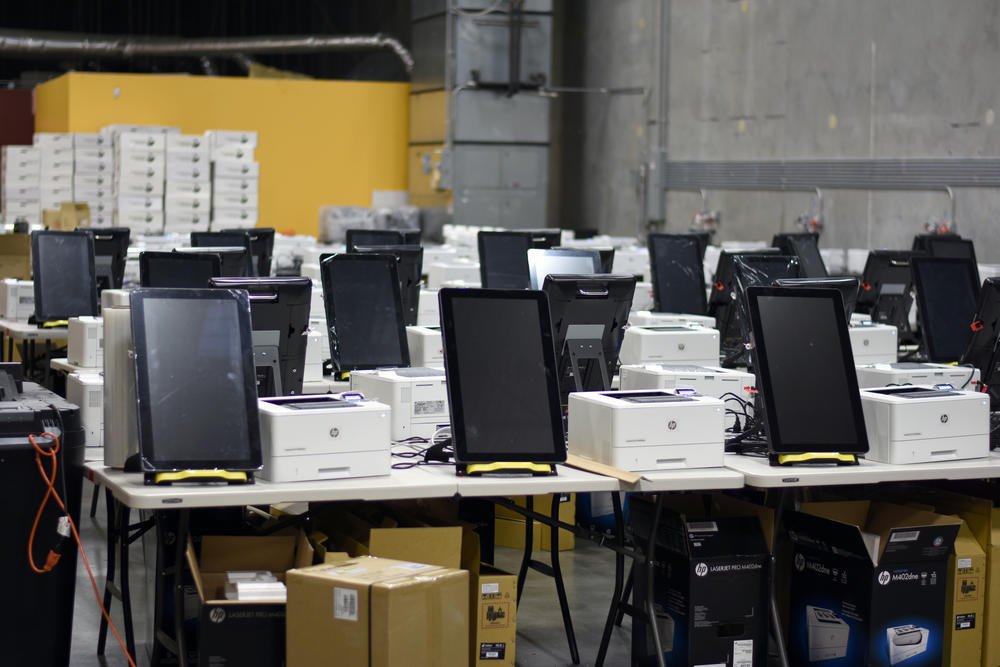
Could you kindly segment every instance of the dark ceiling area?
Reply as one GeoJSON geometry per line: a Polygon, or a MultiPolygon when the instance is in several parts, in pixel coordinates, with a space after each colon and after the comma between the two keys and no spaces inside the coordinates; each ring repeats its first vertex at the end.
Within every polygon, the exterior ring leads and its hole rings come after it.
{"type": "MultiPolygon", "coordinates": [[[[0,30],[29,33],[56,32],[79,36],[188,38],[308,35],[369,35],[380,33],[409,44],[409,1],[399,0],[210,0],[199,2],[191,0],[58,0],[39,2],[0,2],[0,30]]],[[[0,80],[28,86],[67,71],[205,74],[205,63],[195,57],[94,58],[40,58],[25,54],[0,54],[0,80]]],[[[317,78],[395,81],[408,80],[402,62],[386,49],[367,51],[260,55],[248,54],[256,63],[317,78]]],[[[208,60],[212,72],[220,75],[245,76],[247,70],[233,58],[214,56],[208,60]]]]}

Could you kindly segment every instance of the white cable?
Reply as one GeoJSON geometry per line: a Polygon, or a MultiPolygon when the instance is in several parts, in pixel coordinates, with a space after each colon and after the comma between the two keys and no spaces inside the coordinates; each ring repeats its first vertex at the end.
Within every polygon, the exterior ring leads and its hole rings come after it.
{"type": "Polygon", "coordinates": [[[467,18],[480,18],[494,12],[503,4],[505,0],[496,0],[494,3],[485,9],[478,12],[471,12],[455,7],[451,9],[454,13],[467,18]]]}

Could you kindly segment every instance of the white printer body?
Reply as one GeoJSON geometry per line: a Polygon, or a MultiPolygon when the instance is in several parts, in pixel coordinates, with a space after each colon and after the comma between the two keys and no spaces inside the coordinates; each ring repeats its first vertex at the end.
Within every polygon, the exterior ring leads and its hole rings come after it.
{"type": "Polygon", "coordinates": [[[100,299],[102,310],[114,306],[130,306],[130,300],[131,290],[121,289],[106,289],[101,291],[100,299]]]}
{"type": "Polygon", "coordinates": [[[67,375],[66,382],[66,400],[79,407],[81,422],[84,430],[85,450],[85,461],[103,461],[104,407],[104,379],[99,368],[91,371],[74,372],[67,375]]]}
{"type": "Polygon", "coordinates": [[[446,262],[425,263],[427,278],[427,286],[432,289],[437,289],[449,282],[458,281],[465,283],[478,285],[481,279],[479,262],[460,258],[446,262]]]}
{"type": "Polygon", "coordinates": [[[648,471],[722,466],[724,455],[724,403],[719,399],[703,396],[683,396],[664,391],[610,391],[606,392],[575,392],[569,394],[568,447],[570,452],[588,459],[630,471],[648,471]]]}
{"type": "Polygon", "coordinates": [[[26,321],[33,315],[35,310],[33,281],[12,279],[3,279],[0,285],[0,318],[16,321],[26,321]]]}
{"type": "Polygon", "coordinates": [[[806,605],[807,623],[807,637],[809,660],[815,662],[846,657],[850,628],[844,621],[831,610],[821,607],[806,605]]]}
{"type": "Polygon", "coordinates": [[[412,437],[431,438],[440,427],[451,425],[445,372],[441,369],[413,367],[404,368],[352,371],[350,375],[351,391],[362,393],[368,399],[377,401],[391,406],[391,438],[396,441],[412,437]]]}
{"type": "Polygon", "coordinates": [[[387,405],[369,400],[346,400],[335,394],[258,398],[263,465],[259,477],[274,482],[321,480],[388,475],[390,471],[390,410],[387,405]]]}
{"type": "Polygon", "coordinates": [[[917,385],[928,385],[949,384],[957,390],[975,389],[979,386],[980,374],[979,368],[934,363],[900,362],[896,363],[862,364],[856,366],[859,387],[863,388],[910,384],[917,385]]]}
{"type": "Polygon", "coordinates": [[[654,302],[651,282],[638,281],[635,285],[631,310],[640,311],[650,311],[654,306],[654,302]]]}
{"type": "Polygon", "coordinates": [[[438,289],[421,289],[419,298],[417,322],[417,326],[440,326],[440,321],[438,295],[438,289]]]}
{"type": "Polygon", "coordinates": [[[324,329],[318,329],[310,325],[307,335],[306,353],[303,374],[303,382],[317,382],[323,379],[323,359],[324,349],[329,347],[328,337],[324,329]],[[324,341],[327,343],[324,347],[324,341]]]}
{"type": "MultiPolygon", "coordinates": [[[[697,394],[722,399],[724,394],[731,393],[752,405],[754,401],[753,392],[756,380],[754,375],[745,371],[708,366],[700,366],[676,364],[647,363],[620,367],[620,389],[625,390],[656,389],[693,389],[697,394]]],[[[727,415],[725,421],[728,428],[734,423],[735,416],[727,415]]],[[[734,401],[733,409],[738,407],[734,401]]]]}
{"type": "Polygon", "coordinates": [[[904,386],[861,390],[861,398],[869,444],[868,459],[891,464],[907,464],[980,458],[989,456],[989,396],[980,392],[939,390],[931,386],[904,386]]]}
{"type": "Polygon", "coordinates": [[[895,326],[867,321],[868,322],[852,322],[848,329],[855,364],[891,363],[896,362],[898,355],[898,331],[895,326]]]}
{"type": "Polygon", "coordinates": [[[103,317],[81,316],[68,319],[67,344],[67,361],[71,364],[86,368],[103,369],[103,317]]]}
{"type": "Polygon", "coordinates": [[[636,276],[639,282],[647,282],[651,279],[651,275],[648,249],[639,247],[632,247],[630,248],[616,248],[613,260],[612,272],[615,274],[631,275],[636,276]]]}
{"type": "Polygon", "coordinates": [[[676,326],[628,327],[625,331],[619,355],[621,364],[641,364],[654,362],[700,366],[718,366],[720,340],[718,330],[692,325],[678,325],[676,326]]]}
{"type": "Polygon", "coordinates": [[[894,665],[920,654],[926,652],[929,635],[929,629],[909,625],[886,628],[886,633],[889,655],[890,665],[894,665]]]}
{"type": "Polygon", "coordinates": [[[407,326],[406,331],[411,367],[421,367],[444,368],[443,341],[442,333],[438,325],[432,326],[407,326]]]}
{"type": "Polygon", "coordinates": [[[635,326],[673,326],[695,324],[708,328],[714,328],[716,324],[715,317],[694,314],[653,312],[648,310],[633,310],[629,316],[629,324],[635,326]]]}

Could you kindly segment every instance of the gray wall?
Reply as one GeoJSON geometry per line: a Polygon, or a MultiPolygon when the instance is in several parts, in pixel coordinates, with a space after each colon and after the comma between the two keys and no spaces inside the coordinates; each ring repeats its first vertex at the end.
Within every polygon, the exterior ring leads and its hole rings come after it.
{"type": "MultiPolygon", "coordinates": [[[[670,1],[668,155],[671,160],[1000,156],[1000,128],[994,115],[1000,112],[1000,3],[992,0],[850,0],[802,2],[795,0],[676,0],[670,1]]],[[[632,175],[649,144],[650,118],[655,112],[655,92],[647,104],[639,97],[589,96],[561,101],[557,118],[562,157],[557,199],[561,224],[592,227],[616,234],[634,233],[639,212],[632,175]]],[[[557,17],[563,33],[557,45],[564,73],[569,76],[577,63],[580,85],[655,85],[660,0],[583,0],[564,2],[557,17]]],[[[907,246],[924,222],[946,220],[949,206],[945,193],[829,191],[823,191],[827,228],[821,245],[830,247],[907,246]]],[[[775,231],[791,229],[797,215],[811,211],[813,196],[807,193],[709,192],[709,205],[723,213],[722,240],[768,239],[775,231]]],[[[1000,190],[959,188],[956,192],[959,232],[975,240],[981,261],[1000,262],[1000,235],[994,219],[1000,208],[1000,190]]],[[[702,199],[695,193],[670,191],[667,195],[667,229],[685,229],[702,199]]]]}

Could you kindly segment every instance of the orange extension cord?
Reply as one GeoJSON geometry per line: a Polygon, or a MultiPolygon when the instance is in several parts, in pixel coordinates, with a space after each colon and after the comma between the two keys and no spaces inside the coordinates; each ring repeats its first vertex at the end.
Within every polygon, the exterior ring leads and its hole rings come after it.
{"type": "Polygon", "coordinates": [[[94,594],[102,613],[123,651],[131,667],[137,667],[102,602],[98,587],[75,524],[64,503],[54,486],[57,476],[58,461],[57,456],[60,446],[59,438],[51,432],[44,432],[39,437],[49,436],[54,442],[53,448],[45,450],[37,445],[34,434],[28,436],[35,451],[35,458],[38,469],[47,487],[46,491],[33,523],[28,543],[28,562],[33,571],[39,574],[48,573],[55,567],[61,555],[50,550],[44,566],[40,568],[35,564],[33,556],[33,547],[36,531],[44,509],[51,496],[65,514],[90,579],[94,594]],[[47,475],[42,460],[43,455],[51,459],[51,473],[47,475]]]}

